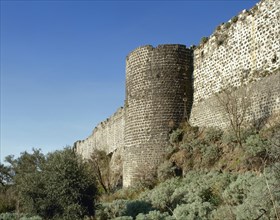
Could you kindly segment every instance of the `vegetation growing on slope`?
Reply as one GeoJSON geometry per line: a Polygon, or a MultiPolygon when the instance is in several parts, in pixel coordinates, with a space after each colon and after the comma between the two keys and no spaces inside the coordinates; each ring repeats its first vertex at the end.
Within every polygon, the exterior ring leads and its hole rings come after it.
{"type": "Polygon", "coordinates": [[[165,159],[158,168],[157,179],[152,181],[157,183],[153,189],[149,189],[139,181],[139,187],[125,189],[104,197],[100,200],[96,218],[101,220],[106,219],[134,219],[138,220],[147,219],[230,219],[279,219],[280,212],[280,124],[261,129],[253,128],[242,129],[238,141],[234,132],[228,131],[224,132],[216,128],[210,128],[204,129],[191,127],[186,123],[176,130],[170,136],[170,146],[167,150],[165,159]],[[129,213],[130,207],[133,207],[133,214],[129,213]]]}
{"type": "Polygon", "coordinates": [[[8,166],[1,165],[0,180],[0,218],[5,219],[94,219],[105,220],[109,219],[130,220],[158,220],[211,219],[215,220],[226,219],[280,219],[280,124],[264,128],[258,127],[243,129],[237,138],[235,132],[221,130],[217,128],[204,128],[192,127],[185,123],[170,134],[170,145],[166,150],[165,158],[159,166],[156,175],[139,177],[139,184],[133,187],[117,190],[111,187],[109,161],[107,156],[100,152],[91,158],[97,160],[87,163],[83,162],[71,149],[67,149],[44,155],[39,150],[35,150],[30,154],[25,152],[17,159],[11,156],[7,157],[8,166]]]}

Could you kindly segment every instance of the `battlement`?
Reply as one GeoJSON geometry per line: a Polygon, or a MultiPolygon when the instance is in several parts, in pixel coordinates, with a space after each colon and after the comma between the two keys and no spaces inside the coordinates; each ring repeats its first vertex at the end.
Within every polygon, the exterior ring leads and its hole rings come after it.
{"type": "Polygon", "coordinates": [[[121,107],[109,118],[102,122],[97,125],[90,136],[84,140],[75,142],[74,147],[77,153],[81,154],[85,159],[89,159],[94,149],[103,150],[109,154],[114,152],[118,149],[122,148],[124,144],[124,133],[125,115],[125,111],[123,107],[121,107]]]}
{"type": "Polygon", "coordinates": [[[128,60],[135,56],[139,57],[138,56],[140,52],[140,54],[144,51],[160,50],[171,49],[178,50],[182,49],[185,50],[186,48],[186,46],[181,44],[161,44],[156,47],[154,47],[151,45],[146,45],[140,46],[135,49],[128,54],[126,58],[128,60]]]}

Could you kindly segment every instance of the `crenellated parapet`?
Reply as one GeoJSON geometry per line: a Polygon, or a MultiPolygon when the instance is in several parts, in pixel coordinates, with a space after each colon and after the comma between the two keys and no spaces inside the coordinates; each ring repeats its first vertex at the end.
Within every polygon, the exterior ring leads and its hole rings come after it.
{"type": "Polygon", "coordinates": [[[112,153],[118,149],[122,148],[124,144],[124,138],[125,110],[121,107],[109,118],[102,122],[97,125],[90,136],[84,140],[78,141],[75,142],[74,147],[77,153],[81,154],[83,158],[88,159],[90,158],[92,153],[93,153],[94,149],[103,150],[108,154],[112,153]]]}

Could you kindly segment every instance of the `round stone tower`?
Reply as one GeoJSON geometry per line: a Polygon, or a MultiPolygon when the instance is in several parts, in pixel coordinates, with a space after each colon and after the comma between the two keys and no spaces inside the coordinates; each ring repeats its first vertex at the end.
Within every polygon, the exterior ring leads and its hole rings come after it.
{"type": "Polygon", "coordinates": [[[185,107],[191,105],[192,97],[192,51],[183,45],[160,45],[155,48],[149,45],[136,49],[127,56],[126,63],[126,116],[124,142],[124,150],[123,185],[126,187],[132,185],[145,173],[155,169],[161,161],[169,140],[169,134],[172,129],[178,126],[184,117],[185,107]],[[186,99],[189,103],[185,103],[186,99]]]}

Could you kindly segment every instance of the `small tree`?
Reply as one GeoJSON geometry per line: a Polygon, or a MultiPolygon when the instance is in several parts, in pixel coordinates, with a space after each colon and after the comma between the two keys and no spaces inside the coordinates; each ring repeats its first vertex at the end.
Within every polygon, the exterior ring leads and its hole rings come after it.
{"type": "Polygon", "coordinates": [[[226,89],[222,90],[222,92],[217,94],[216,95],[216,99],[217,97],[219,107],[220,107],[224,110],[226,118],[227,118],[230,124],[230,128],[231,128],[235,136],[236,140],[240,147],[242,147],[242,129],[245,123],[245,117],[248,112],[248,110],[251,105],[251,92],[249,88],[246,88],[242,82],[240,88],[238,88],[238,90],[234,87],[230,87],[226,89]]]}
{"type": "Polygon", "coordinates": [[[91,156],[90,163],[93,169],[93,173],[95,176],[99,184],[105,192],[105,193],[109,193],[112,189],[111,171],[110,164],[111,159],[109,155],[107,155],[105,151],[95,149],[91,156]]]}

